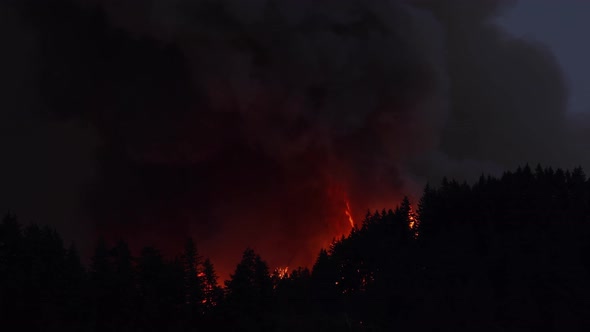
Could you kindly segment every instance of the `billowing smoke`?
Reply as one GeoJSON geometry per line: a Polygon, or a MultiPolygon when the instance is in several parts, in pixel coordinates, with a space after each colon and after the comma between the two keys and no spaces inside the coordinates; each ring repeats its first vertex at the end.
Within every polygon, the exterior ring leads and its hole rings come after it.
{"type": "Polygon", "coordinates": [[[518,164],[581,162],[566,138],[565,87],[555,60],[543,46],[509,37],[492,22],[508,3],[501,1],[275,0],[174,0],[132,1],[58,0],[17,2],[12,8],[34,36],[35,92],[41,112],[51,114],[53,121],[75,121],[94,130],[99,140],[89,147],[95,154],[97,175],[83,194],[85,208],[98,233],[131,239],[139,244],[153,243],[176,251],[187,235],[195,236],[203,253],[213,258],[225,276],[246,246],[255,247],[273,265],[309,265],[320,248],[351,229],[344,211],[348,200],[357,221],[369,210],[393,207],[405,193],[416,198],[425,182],[446,175],[468,179],[518,164]]]}

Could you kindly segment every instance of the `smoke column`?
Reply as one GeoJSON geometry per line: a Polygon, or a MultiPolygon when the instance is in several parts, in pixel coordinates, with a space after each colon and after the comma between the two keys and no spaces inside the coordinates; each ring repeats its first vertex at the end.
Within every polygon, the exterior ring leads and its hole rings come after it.
{"type": "Polygon", "coordinates": [[[153,243],[171,252],[181,249],[185,236],[194,236],[203,255],[211,257],[226,278],[246,246],[254,247],[273,266],[311,265],[320,248],[350,231],[347,205],[358,223],[368,210],[393,208],[405,194],[416,199],[426,181],[437,181],[444,175],[470,180],[484,172],[494,172],[520,164],[541,162],[561,166],[586,162],[577,158],[582,147],[565,131],[569,125],[565,112],[566,89],[554,57],[541,45],[510,37],[492,22],[507,6],[509,1],[265,0],[174,0],[132,1],[56,0],[47,2],[23,1],[3,5],[18,13],[20,24],[25,25],[34,45],[32,64],[35,88],[28,92],[39,105],[34,111],[62,123],[78,123],[97,135],[88,146],[96,173],[82,194],[84,214],[98,234],[129,239],[138,245],[153,243]]]}

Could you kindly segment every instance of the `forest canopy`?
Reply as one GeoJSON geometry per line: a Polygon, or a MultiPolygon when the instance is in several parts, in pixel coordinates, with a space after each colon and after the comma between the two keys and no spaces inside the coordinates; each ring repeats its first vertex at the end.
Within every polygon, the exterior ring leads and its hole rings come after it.
{"type": "Polygon", "coordinates": [[[445,179],[437,186],[426,186],[419,202],[413,205],[406,197],[395,209],[368,212],[364,220],[346,236],[333,241],[331,246],[320,251],[314,266],[273,270],[255,250],[247,248],[229,280],[220,285],[213,262],[199,254],[198,244],[188,238],[183,252],[172,258],[164,257],[156,247],[147,247],[135,256],[123,240],[116,243],[98,242],[89,264],[84,265],[74,245],[66,246],[57,232],[49,227],[20,223],[14,215],[6,215],[0,225],[0,321],[26,330],[63,331],[174,331],[210,330],[286,331],[370,331],[451,329],[458,331],[539,330],[587,330],[590,326],[590,286],[590,182],[581,168],[567,170],[537,167],[533,169],[527,165],[497,177],[483,176],[474,185],[445,179]]]}

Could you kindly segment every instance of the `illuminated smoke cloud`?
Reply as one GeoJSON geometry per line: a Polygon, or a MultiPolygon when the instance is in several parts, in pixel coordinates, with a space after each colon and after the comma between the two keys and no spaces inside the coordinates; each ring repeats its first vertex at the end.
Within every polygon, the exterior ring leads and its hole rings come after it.
{"type": "Polygon", "coordinates": [[[99,232],[133,239],[138,243],[154,242],[173,250],[188,233],[196,237],[204,254],[212,257],[226,274],[247,245],[259,249],[272,265],[310,264],[320,248],[350,229],[346,204],[348,200],[354,220],[361,220],[367,210],[394,206],[405,193],[417,198],[424,183],[447,175],[468,178],[516,164],[555,161],[564,139],[566,93],[556,61],[542,46],[511,38],[494,26],[493,19],[507,4],[499,1],[357,1],[315,0],[199,1],[177,0],[132,1],[60,0],[47,7],[26,3],[18,5],[32,26],[38,28],[43,62],[39,74],[42,100],[62,119],[77,119],[96,128],[101,141],[98,151],[98,178],[86,196],[86,204],[99,232]]]}

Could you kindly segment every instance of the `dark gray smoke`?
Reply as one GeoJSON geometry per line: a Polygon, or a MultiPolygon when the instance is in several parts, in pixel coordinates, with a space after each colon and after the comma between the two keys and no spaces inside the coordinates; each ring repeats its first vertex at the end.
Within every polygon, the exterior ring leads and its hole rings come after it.
{"type": "Polygon", "coordinates": [[[577,158],[581,144],[572,142],[565,111],[566,90],[556,61],[544,46],[510,37],[494,24],[494,19],[510,3],[505,1],[263,0],[174,0],[132,1],[56,0],[40,4],[31,0],[10,5],[12,23],[2,23],[29,37],[5,63],[23,73],[29,83],[18,93],[27,93],[28,104],[11,103],[6,108],[34,110],[35,117],[48,117],[59,126],[74,126],[70,135],[87,149],[73,154],[90,157],[57,156],[67,167],[94,160],[79,173],[96,171],[95,178],[80,175],[63,183],[87,181],[90,185],[83,192],[84,210],[98,232],[176,248],[178,241],[189,233],[196,237],[205,254],[220,262],[224,275],[245,246],[254,246],[273,264],[309,264],[321,246],[350,229],[344,211],[348,199],[358,222],[368,209],[393,207],[405,193],[417,198],[425,181],[436,181],[444,175],[471,180],[483,172],[495,172],[518,164],[542,162],[559,166],[585,162],[577,158]]]}
{"type": "MultiPolygon", "coordinates": [[[[463,1],[429,1],[427,5],[445,28],[448,71],[451,78],[450,100],[452,112],[442,132],[440,150],[451,165],[466,162],[470,170],[458,169],[462,174],[480,172],[482,167],[472,167],[478,164],[489,165],[485,170],[512,168],[525,163],[539,163],[570,167],[579,160],[580,155],[566,155],[564,146],[572,144],[566,140],[566,111],[567,93],[561,71],[554,56],[542,45],[529,41],[512,38],[496,26],[493,20],[501,8],[499,1],[481,1],[474,3],[463,1]]],[[[460,176],[448,168],[452,175],[460,176]]]]}

